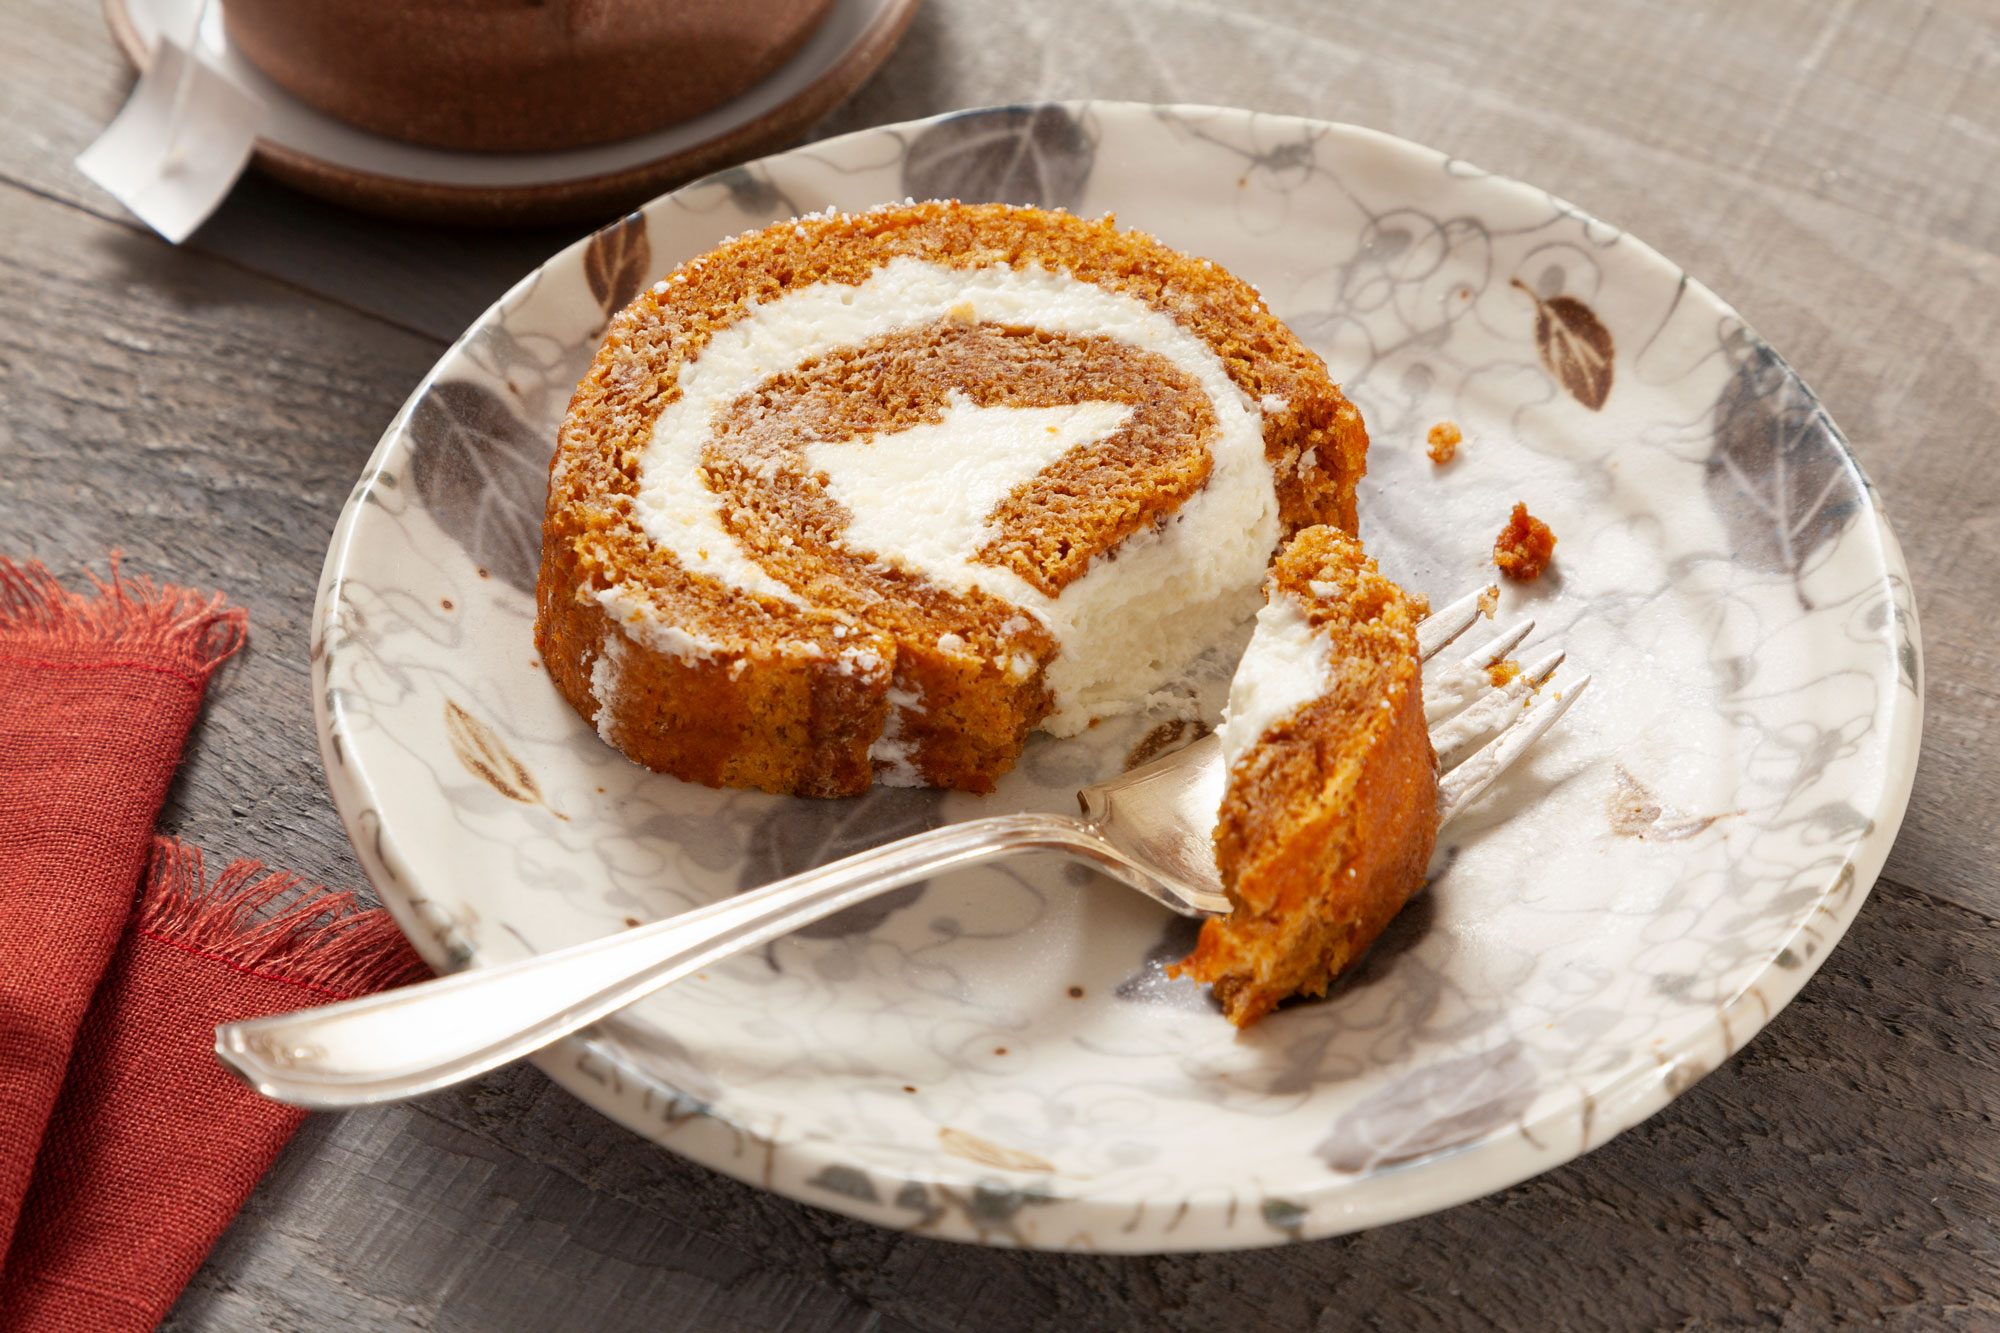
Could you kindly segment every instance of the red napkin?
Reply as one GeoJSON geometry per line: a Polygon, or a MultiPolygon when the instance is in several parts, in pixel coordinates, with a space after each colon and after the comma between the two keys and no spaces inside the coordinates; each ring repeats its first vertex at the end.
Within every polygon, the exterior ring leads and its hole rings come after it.
{"type": "Polygon", "coordinates": [[[211,1051],[216,1024],[348,997],[428,975],[385,914],[245,861],[206,882],[199,851],[153,835],[153,824],[213,671],[244,642],[245,614],[213,598],[113,575],[87,596],[64,591],[44,569],[0,560],[0,1331],[150,1329],[165,1313],[303,1116],[258,1097],[221,1070],[211,1051]]]}

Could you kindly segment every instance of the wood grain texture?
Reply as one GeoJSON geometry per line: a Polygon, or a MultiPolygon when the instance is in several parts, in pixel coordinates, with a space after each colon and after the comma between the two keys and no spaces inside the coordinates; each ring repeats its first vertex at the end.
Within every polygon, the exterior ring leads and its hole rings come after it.
{"type": "MultiPolygon", "coordinates": [[[[1541,1326],[1770,1324],[1817,1329],[1841,1317],[1912,1328],[1999,1323],[2000,1027],[1992,983],[2000,967],[2000,656],[1985,628],[2000,617],[2000,494],[1986,457],[2000,402],[1999,16],[1985,0],[1546,5],[1517,0],[1200,3],[929,0],[903,49],[825,133],[985,102],[1084,95],[1230,103],[1369,123],[1543,185],[1651,241],[1737,304],[1825,397],[1883,494],[1914,569],[1929,660],[1929,727],[1915,798],[1884,883],[1818,977],[1751,1047],[1656,1118],[1581,1161],[1482,1202],[1360,1236],[1250,1254],[1128,1259],[1001,1253],[900,1236],[759,1193],[660,1151],[582,1108],[531,1070],[512,1070],[416,1106],[313,1120],[182,1299],[169,1328],[765,1328],[1541,1326]]],[[[305,686],[306,623],[326,536],[375,436],[448,339],[565,235],[462,234],[359,219],[254,179],[181,251],[140,232],[70,165],[130,82],[92,7],[63,0],[0,0],[0,116],[0,475],[0,549],[75,570],[116,542],[141,571],[226,588],[252,611],[252,649],[224,672],[171,802],[168,825],[221,855],[253,851],[341,885],[360,878],[321,785],[305,686]]]]}
{"type": "Polygon", "coordinates": [[[325,303],[303,303],[283,285],[196,253],[172,251],[130,230],[0,185],[0,233],[9,237],[0,264],[0,359],[6,371],[0,382],[0,542],[11,555],[37,557],[72,580],[116,544],[133,571],[227,592],[251,614],[250,646],[221,673],[168,801],[167,822],[219,854],[273,849],[302,874],[346,884],[359,876],[322,786],[311,718],[305,646],[318,571],[336,516],[384,422],[437,354],[436,344],[325,303]]]}

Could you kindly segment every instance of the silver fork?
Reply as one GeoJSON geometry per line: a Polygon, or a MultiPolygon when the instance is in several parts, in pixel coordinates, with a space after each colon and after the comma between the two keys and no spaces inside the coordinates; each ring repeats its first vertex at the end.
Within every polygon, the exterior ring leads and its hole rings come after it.
{"type": "MultiPolygon", "coordinates": [[[[696,910],[517,963],[473,970],[390,992],[217,1028],[216,1051],[220,1061],[266,1097],[311,1109],[337,1109],[400,1100],[442,1089],[521,1058],[695,971],[911,881],[1022,851],[1053,851],[1081,861],[1186,916],[1227,913],[1210,838],[1225,779],[1218,740],[1212,737],[1079,793],[1080,816],[1023,812],[956,823],[901,839],[696,910]]],[[[1531,687],[1547,680],[1563,659],[1558,652],[1528,666],[1505,687],[1493,687],[1487,672],[1526,639],[1534,624],[1524,620],[1426,680],[1427,719],[1440,760],[1440,818],[1451,819],[1550,729],[1587,686],[1587,675],[1529,706],[1531,687]]],[[[1479,617],[1476,593],[1431,616],[1420,628],[1420,649],[1428,663],[1479,617]]]]}

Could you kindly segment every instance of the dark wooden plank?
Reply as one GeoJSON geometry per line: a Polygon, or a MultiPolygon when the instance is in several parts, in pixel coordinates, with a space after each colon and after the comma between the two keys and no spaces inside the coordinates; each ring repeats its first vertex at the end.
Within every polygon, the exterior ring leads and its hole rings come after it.
{"type": "Polygon", "coordinates": [[[900,1327],[812,1274],[768,1265],[761,1247],[687,1227],[633,1202],[590,1187],[480,1136],[409,1110],[316,1119],[293,1146],[186,1293],[166,1327],[297,1329],[695,1328],[847,1333],[900,1327]]]}

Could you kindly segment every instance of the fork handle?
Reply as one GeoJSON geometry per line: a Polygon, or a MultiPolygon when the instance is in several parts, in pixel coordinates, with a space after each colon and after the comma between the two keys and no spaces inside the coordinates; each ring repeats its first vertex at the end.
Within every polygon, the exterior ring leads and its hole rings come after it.
{"type": "Polygon", "coordinates": [[[1054,814],[1014,814],[948,825],[883,845],[694,911],[512,964],[483,968],[324,1007],[219,1026],[215,1050],[221,1061],[265,1097],[311,1109],[340,1109],[403,1099],[442,1089],[526,1056],[704,967],[782,936],[812,922],[920,878],[1023,850],[1063,850],[1098,863],[1115,856],[1083,821],[1054,814]]]}

